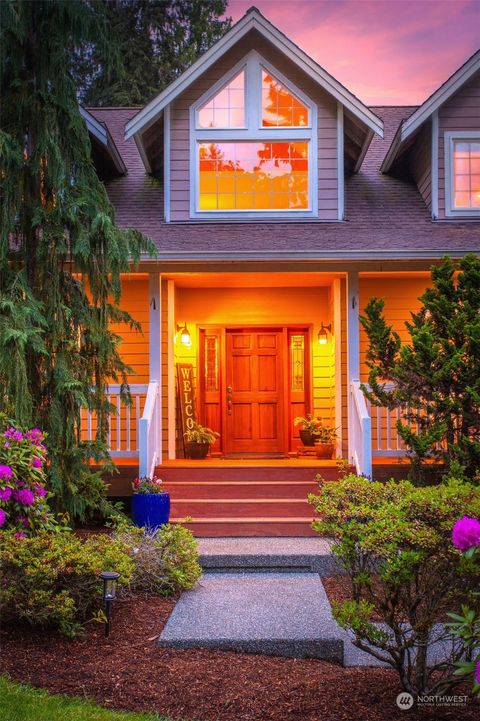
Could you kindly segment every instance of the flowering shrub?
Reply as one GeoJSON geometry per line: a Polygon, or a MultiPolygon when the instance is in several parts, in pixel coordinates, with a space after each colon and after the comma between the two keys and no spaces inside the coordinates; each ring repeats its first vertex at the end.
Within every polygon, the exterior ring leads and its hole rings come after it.
{"type": "Polygon", "coordinates": [[[144,477],[135,478],[132,484],[132,489],[133,493],[138,494],[151,494],[166,493],[162,486],[162,480],[155,476],[151,477],[146,476],[144,477]]]}
{"type": "Polygon", "coordinates": [[[24,431],[11,426],[0,432],[0,527],[4,530],[13,530],[18,538],[25,537],[40,528],[50,525],[53,521],[47,503],[46,479],[45,475],[46,451],[42,430],[35,428],[24,431]]]}
{"type": "MultiPolygon", "coordinates": [[[[453,633],[462,639],[466,650],[467,660],[457,663],[457,676],[473,675],[474,684],[473,691],[480,696],[480,617],[477,604],[477,611],[463,604],[461,614],[450,613],[453,622],[449,625],[453,633]]],[[[463,565],[480,564],[480,521],[476,518],[464,516],[455,522],[452,529],[452,543],[456,548],[464,553],[463,565]]],[[[475,596],[480,599],[480,593],[476,592],[475,596]]]]}
{"type": "Polygon", "coordinates": [[[97,575],[103,570],[114,570],[120,573],[119,583],[124,584],[130,581],[134,563],[125,545],[106,535],[93,536],[84,541],[70,532],[51,533],[42,529],[34,535],[23,539],[16,538],[13,532],[0,534],[0,553],[2,561],[2,582],[0,586],[0,614],[3,621],[26,622],[33,626],[55,628],[65,635],[74,636],[80,629],[82,624],[101,602],[101,582],[97,575]]]}
{"type": "MultiPolygon", "coordinates": [[[[466,650],[445,624],[445,617],[451,609],[471,601],[480,579],[480,569],[472,560],[460,565],[458,552],[452,545],[452,526],[457,519],[468,511],[480,514],[480,487],[452,480],[435,487],[416,487],[408,481],[380,483],[349,475],[337,483],[324,483],[318,496],[311,498],[320,517],[313,525],[317,531],[334,539],[333,550],[350,581],[351,597],[341,603],[332,604],[336,620],[342,627],[353,631],[356,646],[392,667],[398,672],[403,688],[414,695],[441,694],[460,681],[455,672],[456,665],[467,658],[466,650]],[[436,661],[432,649],[436,644],[445,649],[446,657],[436,661]]],[[[465,523],[455,529],[455,535],[462,547],[476,537],[475,525],[465,523]]]]}

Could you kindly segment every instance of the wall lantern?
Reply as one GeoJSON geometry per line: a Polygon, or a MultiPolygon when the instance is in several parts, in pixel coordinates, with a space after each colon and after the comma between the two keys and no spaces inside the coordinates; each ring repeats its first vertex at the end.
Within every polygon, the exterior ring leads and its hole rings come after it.
{"type": "Polygon", "coordinates": [[[192,342],[190,333],[186,323],[182,326],[177,323],[176,329],[177,327],[177,334],[180,333],[180,339],[182,344],[188,348],[192,347],[192,342]]]}
{"type": "Polygon", "coordinates": [[[318,333],[318,343],[321,345],[326,345],[328,340],[328,334],[331,333],[331,324],[325,325],[324,325],[322,321],[320,329],[318,333]]]}
{"type": "Polygon", "coordinates": [[[106,615],[105,632],[105,637],[108,637],[110,633],[111,607],[111,602],[115,600],[116,596],[116,583],[121,574],[111,571],[104,571],[99,574],[103,584],[103,592],[102,592],[106,615]]]}

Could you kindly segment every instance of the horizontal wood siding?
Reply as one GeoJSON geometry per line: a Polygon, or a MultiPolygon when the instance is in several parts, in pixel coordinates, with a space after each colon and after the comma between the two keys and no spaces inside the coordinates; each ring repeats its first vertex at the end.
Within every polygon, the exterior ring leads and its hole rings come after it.
{"type": "Polygon", "coordinates": [[[413,177],[428,208],[431,210],[431,124],[429,121],[423,128],[417,137],[410,152],[410,169],[413,177]]]}
{"type": "Polygon", "coordinates": [[[137,331],[124,324],[113,324],[111,329],[121,337],[119,351],[123,359],[132,369],[133,373],[128,376],[128,382],[140,384],[149,382],[149,311],[148,280],[147,276],[139,276],[131,275],[122,279],[122,294],[120,307],[131,315],[141,326],[141,331],[137,331]]]}
{"type": "Polygon", "coordinates": [[[445,164],[444,133],[450,131],[480,131],[480,71],[446,103],[439,111],[439,218],[445,218],[445,164]]]}
{"type": "MultiPolygon", "coordinates": [[[[336,102],[288,60],[270,43],[253,31],[240,41],[181,95],[173,104],[171,120],[171,221],[185,221],[189,219],[190,208],[189,197],[190,182],[189,173],[189,108],[195,101],[224,75],[252,49],[257,50],[264,59],[278,70],[318,105],[318,195],[319,217],[325,220],[337,220],[337,109],[336,102]]],[[[264,131],[267,138],[269,131],[264,131]]]]}

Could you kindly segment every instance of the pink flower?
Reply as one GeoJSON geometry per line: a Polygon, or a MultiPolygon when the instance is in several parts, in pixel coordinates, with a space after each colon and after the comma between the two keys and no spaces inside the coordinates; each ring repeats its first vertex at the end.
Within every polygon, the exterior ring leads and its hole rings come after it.
{"type": "Polygon", "coordinates": [[[5,465],[0,465],[0,478],[8,480],[10,480],[12,476],[12,470],[9,466],[5,465]]]}
{"type": "Polygon", "coordinates": [[[15,538],[19,538],[17,539],[23,538],[21,539],[26,538],[26,534],[23,532],[19,532],[15,533],[15,538]]]}
{"type": "Polygon", "coordinates": [[[0,509],[0,527],[1,527],[5,524],[7,517],[7,515],[3,509],[0,509]]]}
{"type": "Polygon", "coordinates": [[[5,487],[7,488],[0,489],[0,501],[2,501],[6,502],[11,498],[13,490],[9,487],[5,487]]]}
{"type": "Polygon", "coordinates": [[[35,498],[33,492],[29,489],[24,488],[15,492],[15,497],[21,504],[29,506],[34,504],[35,498]]]}
{"type": "Polygon", "coordinates": [[[17,523],[21,523],[23,526],[28,528],[30,524],[29,519],[25,516],[21,516],[17,516],[16,519],[15,519],[17,523]]]}
{"type": "Polygon", "coordinates": [[[43,463],[42,459],[41,459],[37,457],[33,457],[32,460],[32,464],[33,468],[37,468],[37,469],[42,467],[43,463]]]}
{"type": "Polygon", "coordinates": [[[18,442],[22,440],[23,439],[23,435],[21,431],[19,431],[13,427],[12,427],[3,433],[4,437],[18,442]]]}
{"type": "Polygon", "coordinates": [[[29,439],[34,445],[41,446],[41,442],[44,436],[42,431],[38,428],[34,428],[29,430],[25,433],[25,437],[29,439]]]}
{"type": "Polygon", "coordinates": [[[477,684],[480,684],[480,662],[479,660],[476,664],[475,671],[475,680],[477,684]]]}
{"type": "Polygon", "coordinates": [[[462,551],[467,551],[471,546],[480,545],[480,522],[478,519],[465,516],[456,521],[452,529],[452,542],[455,547],[462,551]]]}
{"type": "Polygon", "coordinates": [[[43,486],[39,484],[35,484],[34,487],[34,491],[38,497],[39,496],[44,497],[46,494],[46,490],[43,486]]]}

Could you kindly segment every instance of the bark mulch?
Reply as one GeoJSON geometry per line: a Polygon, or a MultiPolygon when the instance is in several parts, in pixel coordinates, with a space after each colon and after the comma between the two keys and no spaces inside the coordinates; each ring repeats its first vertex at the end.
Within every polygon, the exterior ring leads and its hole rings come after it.
{"type": "Polygon", "coordinates": [[[395,674],[389,670],[364,668],[343,668],[334,664],[312,659],[301,660],[226,652],[162,649],[157,646],[158,636],[176,601],[152,597],[138,597],[127,601],[117,601],[111,637],[105,640],[102,627],[92,622],[84,636],[73,641],[24,628],[4,628],[2,634],[2,652],[1,671],[17,681],[28,682],[53,692],[90,697],[105,706],[119,709],[152,711],[186,721],[387,721],[445,721],[479,721],[479,706],[473,703],[467,708],[439,708],[414,711],[400,711],[394,702],[400,688],[395,674]]]}

